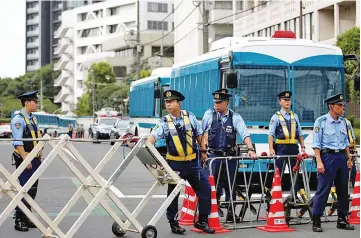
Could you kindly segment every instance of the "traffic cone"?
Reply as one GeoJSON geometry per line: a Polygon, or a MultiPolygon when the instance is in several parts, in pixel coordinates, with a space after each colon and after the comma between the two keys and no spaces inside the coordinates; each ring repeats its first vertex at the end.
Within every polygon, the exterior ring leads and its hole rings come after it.
{"type": "Polygon", "coordinates": [[[181,211],[181,219],[177,222],[180,224],[186,226],[193,225],[194,223],[194,218],[197,201],[198,200],[194,191],[188,182],[188,180],[186,183],[185,196],[183,200],[183,205],[181,211]]]}
{"type": "MultiPolygon", "coordinates": [[[[208,223],[210,227],[211,228],[215,229],[215,233],[222,233],[231,232],[231,230],[227,230],[225,229],[221,226],[219,217],[218,212],[217,198],[216,196],[215,183],[213,175],[210,175],[209,177],[209,181],[211,188],[211,213],[208,218],[208,223]]],[[[192,228],[191,231],[202,233],[204,233],[203,231],[196,228],[192,228]]]]}
{"type": "Polygon", "coordinates": [[[284,209],[282,199],[282,191],[280,177],[280,173],[278,168],[275,169],[275,170],[272,187],[272,199],[270,203],[270,209],[267,218],[267,223],[265,226],[261,227],[257,227],[257,229],[270,232],[284,232],[295,231],[295,229],[291,228],[290,229],[286,223],[286,222],[284,209]]]}
{"type": "Polygon", "coordinates": [[[352,200],[351,205],[351,210],[350,208],[351,213],[349,217],[348,218],[348,222],[351,224],[360,224],[360,172],[357,172],[356,177],[356,179],[354,187],[352,200]]]}

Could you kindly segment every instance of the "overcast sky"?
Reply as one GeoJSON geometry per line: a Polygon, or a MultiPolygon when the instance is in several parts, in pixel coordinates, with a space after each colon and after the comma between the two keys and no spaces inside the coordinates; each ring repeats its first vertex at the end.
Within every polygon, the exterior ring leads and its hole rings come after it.
{"type": "Polygon", "coordinates": [[[0,77],[16,77],[25,73],[25,15],[25,0],[0,0],[0,77]]]}

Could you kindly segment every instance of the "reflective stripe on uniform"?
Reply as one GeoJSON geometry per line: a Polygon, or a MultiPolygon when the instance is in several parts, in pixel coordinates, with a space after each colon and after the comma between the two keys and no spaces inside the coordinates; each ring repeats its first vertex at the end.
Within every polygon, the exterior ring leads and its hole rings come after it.
{"type": "Polygon", "coordinates": [[[174,161],[188,161],[192,160],[196,158],[196,153],[193,153],[193,154],[186,156],[175,156],[168,154],[166,156],[167,159],[174,161]]]}
{"type": "Polygon", "coordinates": [[[345,117],[345,119],[347,126],[348,136],[350,145],[352,148],[355,144],[355,142],[352,136],[351,127],[351,122],[347,119],[345,117]]]}
{"type": "Polygon", "coordinates": [[[291,118],[291,138],[287,126],[287,125],[283,116],[280,111],[277,111],[276,114],[278,115],[280,123],[282,127],[283,133],[285,137],[285,139],[276,139],[276,144],[297,144],[298,142],[298,140],[296,138],[296,122],[294,114],[291,110],[290,112],[291,118]]]}

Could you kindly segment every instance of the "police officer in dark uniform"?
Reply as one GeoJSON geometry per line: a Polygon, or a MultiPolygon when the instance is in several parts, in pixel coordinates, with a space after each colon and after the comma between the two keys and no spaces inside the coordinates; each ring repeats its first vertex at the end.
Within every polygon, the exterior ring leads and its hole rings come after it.
{"type": "MultiPolygon", "coordinates": [[[[214,107],[206,111],[202,120],[202,128],[204,131],[204,143],[208,146],[209,158],[228,156],[236,156],[237,133],[247,146],[248,148],[248,154],[254,158],[257,157],[254,149],[246,126],[241,116],[228,108],[230,95],[227,89],[220,89],[212,93],[214,100],[214,107]]],[[[219,205],[222,189],[223,187],[226,192],[226,201],[229,201],[231,192],[229,189],[229,182],[232,187],[237,167],[238,160],[228,160],[229,180],[228,182],[227,173],[224,173],[225,175],[217,185],[217,201],[219,205]]],[[[219,176],[218,173],[223,163],[221,160],[215,160],[212,164],[212,172],[217,182],[219,176]]],[[[227,216],[225,221],[233,221],[233,211],[230,204],[227,216]]],[[[236,189],[233,189],[232,196],[234,202],[236,199],[236,189]]],[[[206,160],[207,156],[206,151],[202,151],[202,158],[206,160]]],[[[235,215],[235,221],[240,223],[240,218],[235,215]]],[[[221,210],[219,209],[220,212],[222,216],[221,210]]],[[[227,168],[223,168],[224,171],[227,168]]]]}
{"type": "MultiPolygon", "coordinates": [[[[167,148],[166,158],[170,166],[174,171],[179,172],[179,176],[189,182],[199,199],[199,219],[193,226],[211,235],[216,231],[208,226],[208,215],[210,214],[211,194],[211,188],[207,179],[200,165],[197,147],[197,141],[200,146],[202,142],[202,131],[199,123],[193,113],[185,110],[181,110],[181,103],[185,98],[182,94],[174,90],[169,90],[164,92],[164,99],[166,104],[166,108],[169,114],[162,118],[157,126],[156,126],[147,140],[153,144],[160,139],[165,139],[167,148]]],[[[166,214],[169,221],[172,232],[176,234],[182,234],[187,230],[179,226],[177,218],[179,193],[168,208],[166,214]]],[[[168,197],[176,186],[168,184],[168,197]]]]}
{"type": "MultiPolygon", "coordinates": [[[[22,138],[36,139],[41,137],[40,131],[35,117],[32,113],[37,111],[38,106],[37,102],[38,100],[37,91],[34,91],[23,94],[18,97],[20,100],[23,107],[21,111],[11,120],[11,128],[13,137],[21,139],[22,138]]],[[[12,145],[16,148],[13,153],[13,159],[17,169],[22,162],[33,149],[36,145],[38,141],[14,141],[12,145]]],[[[19,207],[15,207],[15,229],[23,232],[28,231],[28,228],[37,228],[28,218],[19,207]]],[[[35,172],[41,164],[41,153],[39,153],[19,176],[19,181],[21,186],[24,186],[29,179],[35,172]]],[[[29,190],[28,193],[34,200],[36,196],[38,185],[38,179],[29,190]]],[[[31,210],[30,205],[23,199],[23,203],[31,210]]]]}
{"type": "MultiPolygon", "coordinates": [[[[301,147],[301,152],[305,152],[305,148],[303,135],[300,123],[297,114],[291,111],[291,100],[292,92],[288,91],[283,91],[277,95],[279,99],[279,103],[282,108],[273,115],[270,122],[268,136],[268,142],[269,146],[270,156],[279,155],[296,155],[299,153],[298,142],[300,143],[301,147]]],[[[285,162],[288,167],[288,161],[284,158],[280,158],[275,161],[276,165],[281,171],[286,167],[285,162]]],[[[288,168],[291,174],[292,169],[296,164],[296,159],[290,159],[290,161],[292,168],[288,168]]],[[[296,200],[298,200],[297,196],[298,184],[297,181],[295,185],[295,190],[296,200]]]]}
{"type": "Polygon", "coordinates": [[[334,184],[336,188],[337,198],[337,214],[338,212],[337,229],[354,230],[354,226],[350,225],[347,221],[346,217],[349,209],[348,194],[348,172],[352,165],[352,161],[347,159],[350,157],[349,143],[347,133],[347,129],[345,120],[342,116],[344,112],[344,102],[342,94],[337,94],[326,99],[325,101],[328,105],[329,113],[318,118],[314,124],[312,149],[314,149],[317,164],[318,176],[318,184],[317,191],[314,197],[313,212],[313,232],[323,232],[320,219],[324,211],[330,191],[332,185],[334,184]]]}

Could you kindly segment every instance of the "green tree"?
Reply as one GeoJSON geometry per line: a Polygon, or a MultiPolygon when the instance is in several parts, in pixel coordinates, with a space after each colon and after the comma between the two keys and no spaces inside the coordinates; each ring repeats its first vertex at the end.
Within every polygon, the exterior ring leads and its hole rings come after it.
{"type": "Polygon", "coordinates": [[[88,81],[93,81],[93,79],[94,77],[95,82],[98,83],[113,83],[116,81],[115,77],[115,73],[113,72],[112,67],[111,65],[105,62],[100,62],[98,63],[94,63],[90,68],[89,72],[94,71],[93,72],[93,77],[92,79],[92,75],[89,73],[88,77],[88,81]]]}
{"type": "MultiPolygon", "coordinates": [[[[341,48],[343,54],[354,54],[360,59],[360,27],[355,27],[346,31],[342,34],[337,37],[336,45],[341,48]]],[[[346,96],[351,99],[351,102],[360,104],[360,92],[354,90],[353,83],[354,75],[359,71],[359,67],[358,62],[354,61],[345,61],[346,85],[346,96]]]]}
{"type": "Polygon", "coordinates": [[[84,94],[83,94],[79,101],[78,100],[75,112],[77,116],[83,116],[90,115],[91,109],[90,111],[89,98],[89,93],[87,92],[84,94]]]}

